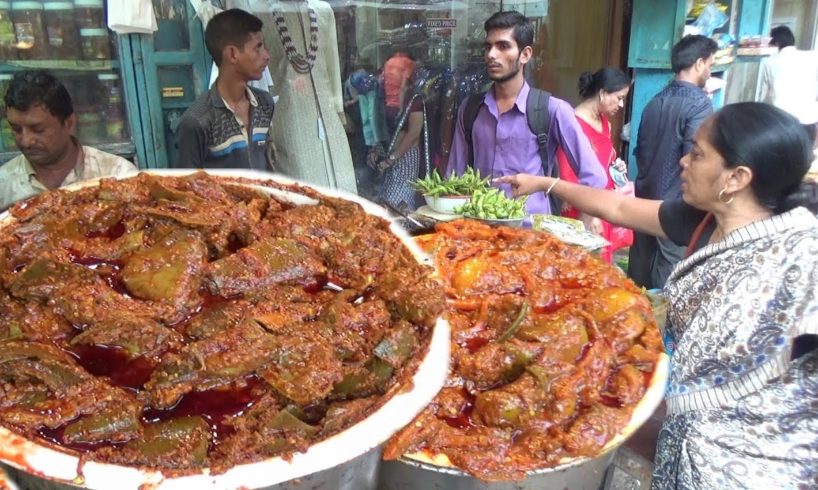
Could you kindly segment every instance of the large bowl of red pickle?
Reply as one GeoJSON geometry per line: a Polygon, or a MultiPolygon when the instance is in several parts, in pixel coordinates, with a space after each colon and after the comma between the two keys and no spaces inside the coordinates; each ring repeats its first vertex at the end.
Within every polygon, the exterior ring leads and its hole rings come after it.
{"type": "Polygon", "coordinates": [[[338,465],[376,448],[418,414],[443,385],[449,361],[449,328],[442,315],[446,304],[430,258],[374,204],[345,193],[311,188],[272,174],[234,171],[167,171],[144,173],[121,179],[104,179],[42,194],[16,205],[0,217],[0,457],[1,462],[47,479],[90,488],[258,488],[285,482],[338,465]]]}

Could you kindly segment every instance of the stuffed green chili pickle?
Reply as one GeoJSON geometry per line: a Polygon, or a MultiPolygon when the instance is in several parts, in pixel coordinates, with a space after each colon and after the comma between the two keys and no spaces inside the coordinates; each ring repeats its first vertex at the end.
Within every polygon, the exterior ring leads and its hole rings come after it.
{"type": "Polygon", "coordinates": [[[14,206],[0,238],[0,424],[30,439],[51,444],[87,459],[115,464],[187,472],[207,467],[217,473],[233,466],[298,452],[355,424],[383,405],[411,377],[429,345],[432,329],[445,304],[441,287],[430,278],[431,268],[421,265],[381,218],[365,213],[359,204],[295,186],[212,176],[202,172],[180,177],[141,175],[125,180],[105,180],[77,191],[51,191],[14,206]],[[263,191],[263,185],[310,195],[318,204],[299,206],[263,191]]]}

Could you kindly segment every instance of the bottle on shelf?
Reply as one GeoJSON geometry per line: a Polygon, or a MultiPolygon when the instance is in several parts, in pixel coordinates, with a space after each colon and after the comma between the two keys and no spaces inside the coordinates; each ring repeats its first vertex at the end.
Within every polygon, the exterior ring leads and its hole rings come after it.
{"type": "Polygon", "coordinates": [[[12,60],[17,59],[17,50],[16,46],[17,42],[14,26],[11,14],[11,2],[7,1],[0,1],[0,60],[12,60]]]}
{"type": "Polygon", "coordinates": [[[107,136],[105,122],[101,113],[97,105],[82,105],[80,106],[75,106],[75,111],[77,119],[77,137],[81,144],[90,145],[100,144],[107,140],[107,136]]]}
{"type": "Polygon", "coordinates": [[[44,10],[43,3],[32,1],[15,1],[11,3],[12,19],[16,37],[19,58],[25,60],[39,60],[48,58],[48,47],[44,19],[44,10]]]}
{"type": "MultiPolygon", "coordinates": [[[[16,150],[16,145],[13,136],[13,134],[9,124],[5,117],[0,116],[0,143],[5,151],[16,150]]],[[[4,97],[13,76],[12,74],[0,74],[0,101],[4,97]]]]}
{"type": "Polygon", "coordinates": [[[122,96],[120,86],[119,75],[115,73],[101,73],[97,75],[103,93],[101,99],[107,101],[103,110],[105,122],[107,139],[111,141],[119,141],[126,138],[122,96]]]}
{"type": "Polygon", "coordinates": [[[49,44],[49,54],[52,59],[71,60],[79,60],[81,54],[79,36],[75,16],[74,3],[64,1],[60,2],[44,2],[44,18],[49,44]]]}
{"type": "Polygon", "coordinates": [[[86,60],[107,60],[111,59],[111,50],[109,34],[107,28],[80,28],[80,35],[82,50],[82,58],[86,60]]]}
{"type": "Polygon", "coordinates": [[[80,29],[86,28],[95,29],[105,28],[106,25],[103,0],[74,0],[74,4],[76,17],[76,21],[80,29]]]}

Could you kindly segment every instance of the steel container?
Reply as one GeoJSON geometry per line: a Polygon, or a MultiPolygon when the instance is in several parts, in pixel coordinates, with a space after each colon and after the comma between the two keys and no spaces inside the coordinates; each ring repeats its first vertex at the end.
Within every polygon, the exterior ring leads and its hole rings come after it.
{"type": "MultiPolygon", "coordinates": [[[[410,382],[398,387],[388,401],[365,419],[342,432],[310,446],[306,452],[293,454],[288,460],[280,457],[236,466],[221,474],[211,475],[206,468],[199,473],[182,476],[168,476],[159,471],[83,460],[77,455],[39,440],[30,440],[0,425],[0,462],[13,468],[17,480],[25,483],[25,488],[48,490],[79,488],[125,490],[151,490],[264,489],[287,490],[316,489],[363,490],[377,488],[377,472],[383,442],[411,421],[435,396],[445,381],[449,363],[450,331],[448,323],[442,317],[437,320],[427,353],[410,382]]],[[[359,203],[367,213],[390,220],[388,213],[378,206],[353,194],[311,186],[327,196],[342,198],[359,203]]],[[[300,184],[287,177],[255,171],[215,170],[208,173],[221,176],[272,179],[281,184],[300,184]]],[[[433,265],[432,259],[425,254],[405,231],[392,221],[391,229],[421,263],[433,265]]],[[[261,190],[289,200],[298,205],[315,204],[315,200],[297,192],[256,187],[261,190]]],[[[163,170],[149,173],[176,176],[190,174],[192,170],[163,170]]],[[[14,221],[7,212],[0,215],[0,230],[14,221]]],[[[97,183],[90,181],[71,186],[69,190],[97,183]]]]}
{"type": "Polygon", "coordinates": [[[406,458],[381,463],[379,490],[536,490],[551,489],[596,490],[600,488],[607,468],[613,457],[615,451],[609,451],[593,459],[585,459],[529,473],[525,479],[517,481],[485,482],[454,468],[447,468],[421,462],[406,458]]]}
{"type": "MultiPolygon", "coordinates": [[[[379,447],[338,466],[286,482],[262,488],[258,490],[360,490],[377,488],[377,473],[382,451],[379,447]]],[[[11,490],[18,490],[17,486],[11,486],[14,482],[18,482],[22,488],[29,490],[80,490],[84,487],[51,481],[13,468],[8,468],[9,478],[9,486],[11,490]]],[[[4,489],[2,477],[0,479],[0,489],[4,489]]]]}
{"type": "Polygon", "coordinates": [[[446,467],[419,461],[406,456],[393,461],[386,461],[381,464],[378,486],[379,490],[502,490],[583,489],[596,490],[601,487],[606,471],[614,456],[616,449],[623,443],[642,425],[647,421],[662,401],[669,368],[669,360],[667,355],[661,354],[656,366],[649,386],[643,398],[634,408],[629,424],[603,448],[599,455],[593,458],[583,457],[570,459],[557,466],[529,472],[524,479],[513,481],[489,482],[483,481],[453,467],[446,467]]]}

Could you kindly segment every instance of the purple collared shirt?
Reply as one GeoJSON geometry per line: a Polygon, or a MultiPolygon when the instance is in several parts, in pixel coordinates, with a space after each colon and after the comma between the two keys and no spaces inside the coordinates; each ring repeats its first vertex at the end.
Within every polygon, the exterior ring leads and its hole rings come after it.
{"type": "MultiPolygon", "coordinates": [[[[544,176],[536,137],[529,128],[526,113],[526,105],[530,86],[525,82],[512,108],[503,114],[499,112],[493,89],[489,90],[485,95],[472,130],[472,138],[474,142],[474,167],[484,176],[496,177],[521,173],[544,176]]],[[[577,120],[572,107],[565,101],[551,96],[548,109],[551,121],[547,148],[550,166],[556,164],[556,152],[559,144],[568,157],[579,169],[578,177],[580,184],[603,189],[607,182],[607,178],[577,120]]],[[[446,175],[453,171],[458,175],[463,173],[467,167],[468,153],[463,126],[463,115],[466,104],[462,103],[459,108],[456,129],[446,175]]],[[[526,208],[528,213],[550,214],[550,205],[544,192],[538,192],[529,197],[526,208]]],[[[502,186],[509,195],[508,186],[502,186]]]]}

